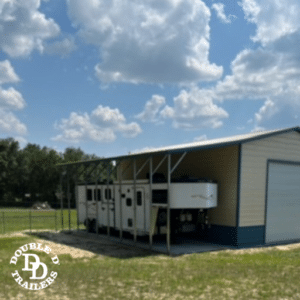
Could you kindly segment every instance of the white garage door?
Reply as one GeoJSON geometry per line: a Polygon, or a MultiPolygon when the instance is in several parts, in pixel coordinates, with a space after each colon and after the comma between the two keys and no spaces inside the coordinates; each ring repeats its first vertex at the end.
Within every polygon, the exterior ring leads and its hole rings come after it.
{"type": "Polygon", "coordinates": [[[300,165],[293,165],[278,163],[270,163],[269,168],[267,200],[266,229],[266,243],[285,241],[300,239],[300,165]]]}

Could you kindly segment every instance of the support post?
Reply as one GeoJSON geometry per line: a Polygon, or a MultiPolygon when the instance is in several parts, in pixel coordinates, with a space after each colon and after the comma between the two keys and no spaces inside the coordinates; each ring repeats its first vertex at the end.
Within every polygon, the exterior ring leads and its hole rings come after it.
{"type": "Polygon", "coordinates": [[[107,235],[110,236],[110,221],[109,204],[110,201],[109,197],[110,199],[109,195],[110,197],[109,188],[110,172],[110,162],[108,162],[107,169],[107,193],[105,193],[106,198],[107,202],[107,235]]]}
{"type": "Polygon", "coordinates": [[[63,212],[63,175],[61,172],[60,179],[60,188],[61,194],[60,192],[61,208],[61,228],[63,231],[64,227],[63,212]]]}
{"type": "Polygon", "coordinates": [[[119,187],[119,197],[120,213],[120,239],[124,238],[123,237],[123,219],[122,202],[123,204],[122,197],[122,166],[120,162],[120,170],[119,187]]]}
{"type": "Polygon", "coordinates": [[[30,207],[29,214],[29,222],[30,234],[32,230],[32,223],[31,220],[32,222],[31,217],[32,219],[31,213],[31,209],[30,207]]]}
{"type": "Polygon", "coordinates": [[[70,202],[70,186],[69,173],[67,169],[67,194],[68,206],[68,210],[69,226],[69,232],[71,229],[71,214],[70,209],[71,211],[70,202]]]}
{"type": "Polygon", "coordinates": [[[167,184],[168,188],[167,201],[167,241],[166,239],[167,245],[167,251],[169,255],[170,253],[170,237],[171,233],[170,220],[170,193],[171,175],[171,156],[172,155],[168,154],[168,160],[167,169],[168,167],[167,174],[167,184]]]}
{"type": "Polygon", "coordinates": [[[86,208],[86,230],[88,233],[89,229],[89,225],[88,212],[88,203],[87,190],[88,192],[87,183],[87,169],[86,167],[85,182],[85,198],[86,202],[85,200],[86,208]]]}
{"type": "Polygon", "coordinates": [[[5,231],[5,212],[2,212],[2,232],[4,235],[5,231]]]}
{"type": "Polygon", "coordinates": [[[152,225],[152,180],[153,162],[153,156],[150,157],[149,168],[149,176],[150,192],[150,196],[149,194],[150,199],[149,216],[149,245],[151,250],[152,248],[153,242],[152,225]]]}
{"type": "Polygon", "coordinates": [[[57,213],[55,208],[54,214],[55,212],[54,218],[55,216],[55,230],[57,233],[57,213]]]}
{"type": "Polygon", "coordinates": [[[134,206],[133,204],[134,214],[134,242],[138,241],[137,240],[137,232],[136,215],[136,200],[137,202],[136,195],[136,159],[134,159],[133,166],[133,170],[134,186],[134,193],[133,202],[134,206]]]}
{"type": "Polygon", "coordinates": [[[78,191],[78,176],[77,171],[76,169],[75,180],[75,189],[74,193],[75,197],[75,201],[77,216],[77,231],[79,231],[79,206],[78,191]]]}
{"type": "Polygon", "coordinates": [[[97,176],[96,174],[96,180],[95,178],[96,184],[95,189],[95,193],[94,195],[96,203],[96,232],[97,236],[99,233],[99,204],[101,195],[98,194],[98,179],[99,175],[96,171],[97,176]]]}

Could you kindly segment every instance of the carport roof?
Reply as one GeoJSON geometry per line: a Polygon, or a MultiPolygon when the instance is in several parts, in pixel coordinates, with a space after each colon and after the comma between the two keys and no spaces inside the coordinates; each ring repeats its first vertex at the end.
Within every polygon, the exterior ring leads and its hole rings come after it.
{"type": "Polygon", "coordinates": [[[291,132],[295,131],[300,133],[300,127],[299,126],[295,127],[266,131],[259,131],[241,135],[232,136],[221,138],[183,144],[169,146],[142,151],[119,156],[90,160],[77,162],[73,162],[62,164],[57,165],[62,166],[77,164],[88,164],[92,163],[123,160],[143,157],[144,156],[156,155],[161,154],[171,154],[195,151],[209,149],[225,147],[235,145],[237,145],[262,139],[277,135],[291,132]]]}

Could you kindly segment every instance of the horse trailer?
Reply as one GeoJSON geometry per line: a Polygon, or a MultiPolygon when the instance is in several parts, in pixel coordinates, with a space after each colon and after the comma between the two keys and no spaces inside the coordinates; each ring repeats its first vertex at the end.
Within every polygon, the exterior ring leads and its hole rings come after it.
{"type": "Polygon", "coordinates": [[[114,231],[122,231],[139,236],[152,235],[159,235],[166,234],[167,226],[167,204],[169,200],[170,212],[171,237],[174,237],[183,233],[199,233],[209,227],[208,210],[217,206],[217,183],[206,179],[195,179],[191,180],[172,182],[168,191],[167,183],[159,182],[150,185],[148,180],[136,180],[135,184],[132,180],[110,182],[109,184],[105,183],[89,183],[77,185],[77,202],[79,223],[84,223],[90,232],[97,232],[102,229],[114,231]]]}

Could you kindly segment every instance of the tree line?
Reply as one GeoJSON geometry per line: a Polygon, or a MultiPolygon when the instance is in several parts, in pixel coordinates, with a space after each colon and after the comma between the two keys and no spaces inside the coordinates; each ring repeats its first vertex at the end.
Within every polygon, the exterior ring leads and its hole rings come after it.
{"type": "MultiPolygon", "coordinates": [[[[0,206],[24,206],[31,207],[33,203],[46,201],[53,207],[60,205],[60,176],[63,170],[57,166],[59,164],[100,158],[93,154],[87,154],[79,148],[70,147],[65,149],[63,153],[57,152],[56,150],[46,147],[41,148],[39,145],[28,143],[22,150],[19,145],[19,142],[10,137],[6,139],[0,139],[0,206]]],[[[84,171],[83,165],[77,169],[77,174],[80,174],[79,181],[93,181],[97,177],[105,180],[107,174],[106,169],[107,165],[99,164],[96,169],[92,165],[84,171]]],[[[66,206],[67,179],[70,183],[71,201],[72,208],[75,203],[74,191],[75,183],[74,172],[70,172],[69,176],[63,176],[63,192],[64,206],[66,206]]],[[[111,165],[112,175],[112,179],[115,175],[115,170],[113,165],[111,165]]]]}

